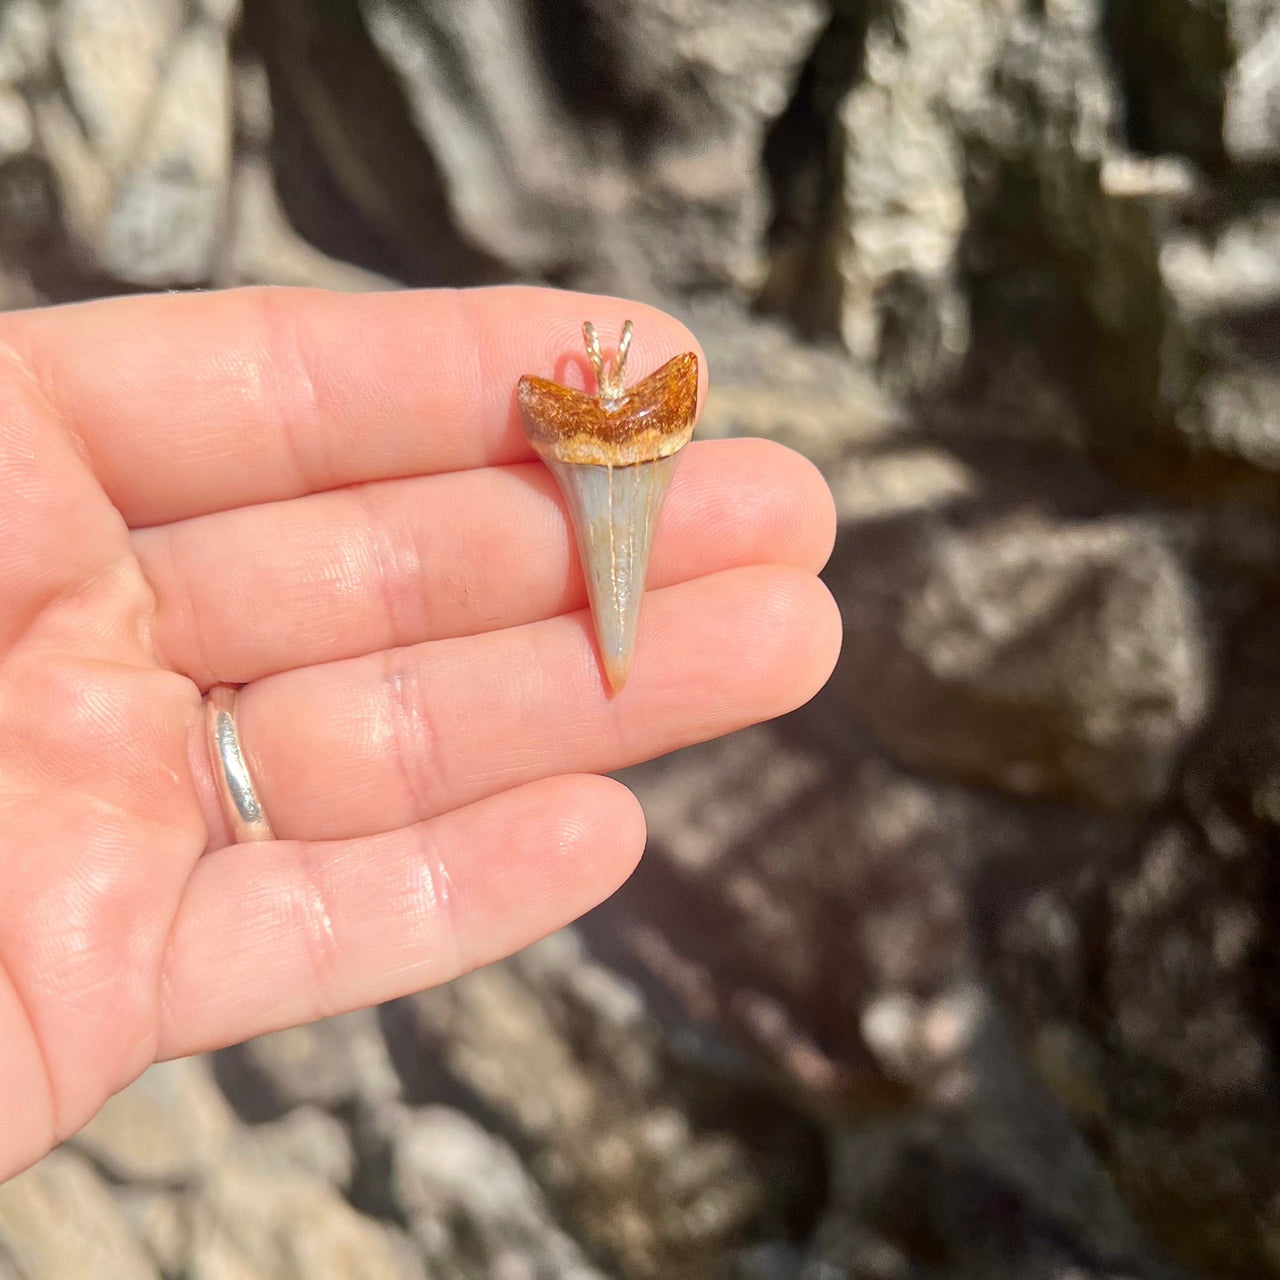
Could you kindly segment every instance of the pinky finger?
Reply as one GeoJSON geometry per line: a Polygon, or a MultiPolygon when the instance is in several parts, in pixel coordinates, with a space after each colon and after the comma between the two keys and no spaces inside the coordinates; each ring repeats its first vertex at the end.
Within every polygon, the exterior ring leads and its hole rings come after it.
{"type": "Polygon", "coordinates": [[[644,819],[638,803],[625,787],[604,777],[577,775],[541,780],[389,834],[339,841],[234,845],[209,854],[196,865],[172,932],[165,964],[159,1059],[181,1056],[378,1002],[440,983],[518,950],[595,906],[628,876],[644,847],[644,819]]]}

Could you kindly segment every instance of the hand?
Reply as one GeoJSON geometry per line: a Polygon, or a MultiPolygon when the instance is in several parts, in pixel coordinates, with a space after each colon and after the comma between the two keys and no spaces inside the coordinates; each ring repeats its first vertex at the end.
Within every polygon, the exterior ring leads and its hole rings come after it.
{"type": "Polygon", "coordinates": [[[424,988],[510,953],[586,911],[625,879],[644,847],[644,817],[626,788],[597,774],[788,711],[812,696],[831,671],[839,643],[838,613],[814,574],[830,552],[834,523],[830,495],[810,464],[774,444],[743,440],[691,444],[662,515],[634,672],[615,698],[601,676],[578,563],[552,477],[528,450],[514,408],[515,381],[530,370],[563,379],[584,318],[613,333],[626,314],[635,320],[634,377],[696,343],[677,322],[639,305],[532,289],[506,289],[342,297],[287,289],[136,298],[0,316],[0,1150],[0,1178],[38,1159],[150,1064],[424,988]],[[238,725],[276,843],[228,845],[203,736],[202,691],[215,681],[242,683],[238,725]]]}

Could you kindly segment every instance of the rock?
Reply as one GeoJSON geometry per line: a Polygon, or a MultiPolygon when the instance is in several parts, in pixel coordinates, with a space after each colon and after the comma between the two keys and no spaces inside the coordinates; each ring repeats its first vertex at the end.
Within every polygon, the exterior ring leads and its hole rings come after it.
{"type": "Polygon", "coordinates": [[[762,269],[760,248],[767,208],[758,161],[766,122],[784,106],[786,89],[824,15],[815,0],[754,3],[725,24],[714,0],[685,0],[667,5],[579,3],[570,6],[490,0],[463,5],[443,0],[362,0],[361,7],[377,47],[402,78],[419,131],[443,169],[453,217],[468,236],[515,272],[555,273],[580,282],[611,280],[634,293],[674,292],[729,284],[750,287],[762,269]]]}
{"type": "Polygon", "coordinates": [[[774,729],[762,728],[626,773],[649,816],[650,852],[631,882],[584,926],[597,947],[608,937],[620,955],[664,986],[698,1025],[723,1024],[823,1114],[884,1115],[925,1096],[938,1103],[964,1095],[968,1068],[963,1064],[976,1016],[987,1007],[976,986],[974,915],[988,877],[1051,878],[1065,865],[1109,861],[1129,836],[1127,829],[1060,811],[1029,813],[1016,803],[915,777],[863,744],[851,749],[833,688],[802,736],[825,731],[829,714],[846,739],[838,766],[774,729]],[[716,816],[721,807],[737,809],[740,822],[731,825],[716,816]]]}
{"type": "Polygon", "coordinates": [[[1227,7],[1231,37],[1238,56],[1226,81],[1223,126],[1226,147],[1233,159],[1243,162],[1262,160],[1274,156],[1280,148],[1280,12],[1270,0],[1231,0],[1227,7]]]}
{"type": "Polygon", "coordinates": [[[720,1022],[825,1112],[846,1110],[875,1115],[904,1104],[911,1091],[894,1080],[894,1065],[880,1061],[863,1028],[878,998],[909,994],[927,1001],[964,977],[968,947],[960,883],[949,862],[966,857],[962,800],[932,792],[870,759],[846,768],[838,786],[830,762],[765,727],[628,772],[626,779],[645,805],[650,831],[650,853],[629,885],[600,912],[599,933],[610,935],[703,1026],[720,1022]]]}
{"type": "MultiPolygon", "coordinates": [[[[0,1186],[0,1255],[22,1280],[79,1280],[88,1275],[106,1280],[160,1280],[158,1270],[131,1232],[108,1189],[84,1159],[68,1151],[55,1151],[33,1168],[0,1186]]],[[[0,1260],[0,1274],[6,1264],[0,1260]]]]}
{"type": "Polygon", "coordinates": [[[852,709],[889,748],[912,765],[1030,797],[1069,797],[1109,809],[1151,804],[1167,789],[1179,752],[1202,722],[1210,695],[1208,654],[1194,588],[1156,530],[1133,520],[1072,524],[1018,517],[981,528],[936,530],[890,563],[879,546],[845,578],[849,601],[847,659],[841,679],[852,709]]]}
{"type": "Polygon", "coordinates": [[[236,65],[234,77],[235,113],[238,137],[225,243],[215,268],[219,285],[259,283],[321,287],[344,291],[369,291],[392,287],[386,277],[328,256],[303,238],[290,222],[282,205],[270,154],[274,127],[270,85],[262,64],[242,57],[236,65]]]}
{"type": "Polygon", "coordinates": [[[0,167],[0,254],[21,271],[20,263],[26,258],[38,258],[57,242],[56,228],[59,216],[56,176],[38,156],[27,154],[15,157],[0,167]]]}
{"type": "Polygon", "coordinates": [[[1181,153],[1208,170],[1221,168],[1224,161],[1223,128],[1225,82],[1235,60],[1228,0],[1113,0],[1105,6],[1104,32],[1118,71],[1125,107],[1125,132],[1131,146],[1141,153],[1181,153]]]}
{"type": "Polygon", "coordinates": [[[47,7],[39,0],[11,0],[0,12],[0,81],[8,85],[18,85],[35,79],[46,70],[52,42],[51,20],[47,7]]]}
{"type": "MultiPolygon", "coordinates": [[[[189,1059],[154,1067],[113,1101],[73,1141],[116,1179],[127,1180],[114,1193],[129,1224],[165,1275],[193,1276],[201,1266],[211,1275],[241,1275],[231,1260],[240,1249],[252,1275],[293,1274],[276,1268],[297,1264],[306,1275],[308,1248],[290,1238],[306,1214],[331,1201],[334,1211],[345,1210],[353,1222],[339,1221],[332,1238],[315,1242],[317,1266],[339,1267],[348,1236],[378,1236],[372,1226],[363,1227],[336,1190],[350,1186],[356,1161],[350,1138],[339,1120],[313,1107],[299,1107],[277,1121],[246,1127],[237,1124],[212,1082],[207,1060],[189,1059]],[[233,1219],[253,1201],[252,1186],[282,1187],[280,1200],[263,1199],[263,1219],[251,1229],[233,1219]],[[263,1261],[273,1247],[254,1232],[285,1234],[278,1254],[290,1262],[263,1261]],[[338,1250],[339,1262],[328,1258],[328,1248],[338,1250]]],[[[392,1256],[404,1245],[393,1241],[392,1256]]]]}
{"type": "Polygon", "coordinates": [[[119,172],[131,162],[164,75],[165,63],[182,21],[181,0],[64,0],[58,11],[56,48],[58,64],[76,120],[82,123],[87,142],[110,169],[119,172]]]}
{"type": "Polygon", "coordinates": [[[1224,883],[1212,859],[1180,830],[1157,833],[1133,876],[1113,887],[1107,998],[1116,1039],[1103,1078],[1108,1099],[1108,1147],[1117,1180],[1138,1214],[1148,1219],[1178,1253],[1217,1275],[1241,1275],[1264,1268],[1280,1227],[1272,1197],[1261,1190],[1280,1177],[1274,1142],[1276,1084],[1267,1028],[1259,1023],[1241,978],[1256,957],[1267,928],[1246,888],[1224,883]],[[1180,1085],[1177,1107],[1169,1094],[1150,1092],[1157,1080],[1180,1085]],[[1239,1176],[1243,1168],[1252,1170],[1246,1186],[1239,1176]]]}
{"type": "Polygon", "coordinates": [[[295,1169],[265,1167],[252,1160],[233,1158],[220,1164],[202,1184],[192,1211],[191,1257],[186,1274],[194,1280],[411,1280],[425,1276],[405,1236],[390,1226],[358,1214],[329,1183],[295,1169]]]}
{"type": "Polygon", "coordinates": [[[1182,1280],[1280,1277],[1279,1040],[1280,665],[1274,661],[1280,553],[1280,194],[1280,7],[1266,0],[743,0],[468,0],[149,0],[0,0],[0,307],[120,291],[267,280],[352,289],[533,279],[647,296],[691,323],[713,370],[702,435],[764,434],[801,448],[833,484],[842,532],[827,578],[846,615],[846,654],[833,685],[803,713],[627,772],[651,824],[648,856],[625,890],[570,932],[444,989],[222,1052],[209,1064],[166,1064],[115,1099],[82,1136],[0,1192],[0,1276],[435,1276],[829,1280],[845,1275],[933,1280],[1182,1280]]]}
{"type": "Polygon", "coordinates": [[[432,1276],[481,1280],[496,1277],[535,1280],[600,1280],[602,1274],[588,1263],[578,1245],[557,1226],[549,1207],[511,1148],[461,1113],[441,1106],[414,1111],[406,1120],[395,1144],[393,1186],[432,1276]]]}
{"type": "MultiPolygon", "coordinates": [[[[774,136],[778,143],[772,170],[781,210],[775,221],[772,270],[762,298],[766,307],[787,312],[807,332],[836,335],[896,393],[909,395],[947,389],[964,367],[974,340],[990,343],[982,297],[969,278],[978,259],[1002,273],[1018,266],[1008,258],[1006,228],[989,233],[983,225],[983,193],[1006,155],[1039,209],[1019,224],[1034,237],[1037,265],[1082,225],[1046,203],[1086,201],[1116,119],[1114,96],[1098,47],[1097,15],[1092,3],[1040,5],[1037,17],[1010,2],[895,0],[880,9],[839,8],[774,136]],[[1032,110],[1017,65],[1030,62],[1043,104],[1032,110]],[[1045,185],[1026,184],[1028,169],[1045,172],[1045,185]],[[825,193],[825,202],[813,209],[813,187],[825,193]],[[1043,227],[1043,220],[1062,221],[1061,231],[1043,227]],[[782,149],[793,138],[800,159],[782,149]]],[[[1018,199],[1002,184],[994,203],[1006,210],[1018,199]]]]}
{"type": "Polygon", "coordinates": [[[145,1247],[161,1274],[166,1277],[184,1276],[190,1259],[191,1245],[190,1203],[181,1192],[157,1187],[127,1185],[114,1189],[114,1197],[136,1239],[145,1247]]]}
{"type": "Polygon", "coordinates": [[[19,156],[24,155],[32,149],[35,139],[34,120],[26,100],[14,90],[0,89],[0,164],[19,156]]]}
{"type": "Polygon", "coordinates": [[[0,108],[0,127],[8,119],[9,150],[23,142],[25,154],[48,170],[48,194],[39,238],[29,240],[17,255],[43,294],[58,299],[100,292],[112,284],[167,286],[210,282],[224,234],[231,166],[232,130],[226,12],[188,18],[179,0],[68,0],[58,6],[50,35],[21,3],[5,7],[7,26],[0,30],[0,72],[11,63],[9,75],[24,95],[25,114],[0,108]],[[51,43],[55,68],[43,68],[44,46],[51,43]]]}
{"type": "Polygon", "coordinates": [[[1236,310],[1258,311],[1280,303],[1280,208],[1264,204],[1248,215],[1234,219],[1219,228],[1188,229],[1166,237],[1162,243],[1160,263],[1162,277],[1181,312],[1194,322],[1236,310]]]}
{"type": "Polygon", "coordinates": [[[384,277],[340,261],[317,250],[296,234],[283,212],[269,167],[260,159],[246,158],[240,162],[235,173],[229,214],[228,249],[216,268],[218,283],[230,287],[241,284],[263,283],[324,288],[346,292],[374,291],[391,288],[391,282],[384,277]]]}
{"type": "Polygon", "coordinates": [[[418,1062],[418,1098],[432,1097],[431,1062],[445,1077],[433,1084],[437,1098],[455,1096],[459,1088],[478,1100],[514,1139],[560,1220],[593,1256],[628,1277],[679,1275],[693,1279],[716,1276],[724,1252],[745,1245],[787,1220],[817,1172],[819,1158],[809,1126],[747,1081],[725,1079],[709,1095],[710,1081],[693,1063],[671,1061],[641,994],[603,966],[591,963],[572,934],[561,933],[506,963],[394,1005],[387,1015],[398,1024],[402,1058],[418,1062]]]}
{"type": "Polygon", "coordinates": [[[1066,22],[1054,32],[1033,22],[1018,23],[1000,52],[992,80],[994,99],[965,120],[967,222],[960,261],[973,327],[967,386],[1007,430],[1062,435],[1053,415],[1039,412],[1046,386],[1060,390],[1084,440],[1104,458],[1139,447],[1177,449],[1162,401],[1162,376],[1172,390],[1179,352],[1170,335],[1150,211],[1144,198],[1119,198],[1103,189],[1104,163],[1111,149],[1116,109],[1112,88],[1091,31],[1066,22]]]}
{"type": "Polygon", "coordinates": [[[80,272],[92,272],[96,257],[96,248],[110,211],[113,196],[111,171],[87,140],[68,103],[58,95],[38,99],[35,106],[40,152],[51,194],[44,220],[45,226],[56,225],[68,249],[78,259],[80,272]]]}
{"type": "Polygon", "coordinates": [[[1272,1045],[1277,944],[1271,854],[1280,768],[1276,730],[1280,671],[1273,652],[1274,609],[1264,609],[1240,626],[1226,669],[1221,709],[1191,754],[1177,798],[1147,832],[1136,854],[1104,878],[1086,868],[993,915],[992,977],[1033,1061],[1098,1149],[1136,1218],[1177,1256],[1209,1275],[1240,1278],[1275,1274],[1278,1087],[1272,1045]]]}
{"type": "MultiPolygon", "coordinates": [[[[281,204],[293,228],[323,253],[409,285],[448,285],[490,283],[512,277],[511,270],[472,242],[455,220],[440,159],[428,149],[410,116],[403,81],[377,50],[355,0],[320,6],[308,0],[270,0],[247,7],[240,34],[243,46],[265,67],[269,80],[272,123],[266,149],[281,204]]],[[[257,111],[254,118],[240,117],[258,134],[257,111]]]]}
{"type": "Polygon", "coordinates": [[[937,326],[926,345],[933,357],[910,375],[903,389],[926,386],[950,373],[967,348],[968,311],[954,280],[956,252],[966,222],[962,143],[954,125],[957,117],[975,109],[1005,33],[1012,5],[979,3],[940,5],[899,0],[888,17],[873,21],[866,36],[864,75],[839,110],[844,141],[845,233],[838,247],[836,266],[842,282],[841,335],[854,355],[869,364],[890,357],[883,349],[890,291],[923,290],[917,315],[902,313],[902,321],[917,332],[924,322],[937,326]]]}
{"type": "Polygon", "coordinates": [[[400,1085],[380,1033],[376,1012],[366,1009],[256,1038],[215,1054],[215,1070],[218,1080],[242,1116],[254,1122],[282,1116],[295,1108],[307,1105],[335,1108],[362,1099],[372,1102],[397,1098],[400,1085]]]}
{"type": "MultiPolygon", "coordinates": [[[[272,1203],[281,1221],[257,1228],[264,1232],[293,1230],[288,1224],[316,1202],[331,1200],[336,1209],[347,1207],[334,1189],[349,1186],[356,1163],[350,1137],[338,1119],[313,1107],[298,1107],[272,1123],[243,1127],[217,1088],[208,1059],[191,1058],[156,1065],[115,1098],[71,1141],[122,1186],[116,1195],[128,1222],[166,1275],[194,1275],[199,1265],[215,1276],[242,1274],[228,1269],[240,1226],[222,1220],[235,1214],[242,1194],[252,1201],[249,1185],[285,1186],[284,1200],[272,1203]]],[[[326,1259],[325,1248],[346,1249],[346,1235],[377,1234],[372,1228],[339,1224],[333,1241],[317,1243],[317,1267],[339,1265],[326,1259]]],[[[250,1231],[243,1246],[250,1262],[262,1268],[248,1273],[277,1276],[277,1262],[263,1263],[258,1255],[270,1247],[250,1231]]],[[[278,1256],[306,1260],[308,1248],[286,1239],[278,1256]]]]}
{"type": "Polygon", "coordinates": [[[817,349],[803,342],[779,319],[748,315],[741,306],[703,300],[677,313],[697,332],[711,367],[717,370],[696,428],[700,439],[728,436],[763,436],[785,444],[814,461],[829,478],[852,452],[881,444],[905,426],[901,413],[867,371],[853,364],[835,349],[817,349]]]}
{"type": "Polygon", "coordinates": [[[312,1106],[300,1106],[273,1122],[253,1126],[241,1135],[236,1145],[241,1158],[267,1168],[277,1167],[308,1172],[340,1189],[350,1189],[355,1171],[356,1158],[351,1139],[343,1123],[327,1112],[312,1106]]]}
{"type": "Polygon", "coordinates": [[[1271,1275],[1270,1252],[1276,1229],[1272,1199],[1262,1190],[1276,1179],[1274,1081],[1264,1026],[1238,975],[1269,953],[1268,926],[1259,915],[1252,886],[1255,866],[1225,866],[1177,823],[1153,835],[1137,866],[1109,887],[1087,876],[1033,900],[1009,919],[994,948],[1007,1006],[1016,1011],[1034,1063],[1093,1138],[1134,1216],[1176,1256],[1214,1276],[1271,1275]],[[1095,930],[1103,930],[1106,961],[1090,974],[1095,930]]]}
{"type": "Polygon", "coordinates": [[[105,228],[100,253],[104,268],[121,280],[139,284],[194,284],[211,279],[228,198],[231,158],[230,74],[225,32],[211,24],[196,24],[182,35],[168,52],[164,80],[151,100],[145,129],[140,135],[105,228]]]}
{"type": "Polygon", "coordinates": [[[853,524],[947,508],[977,497],[979,479],[969,467],[946,450],[927,446],[864,452],[852,451],[825,471],[842,524],[853,524]]]}
{"type": "MultiPolygon", "coordinates": [[[[1166,1263],[1126,1210],[1102,1163],[1061,1108],[1027,1073],[986,985],[985,959],[1003,912],[991,902],[1025,902],[1037,889],[1079,874],[1099,879],[1123,866],[1133,827],[945,785],[904,772],[862,747],[847,751],[831,772],[802,767],[812,713],[781,728],[764,727],[628,772],[650,821],[650,851],[627,887],[582,926],[595,945],[610,939],[616,965],[630,949],[633,963],[704,1024],[717,1020],[733,1028],[739,1042],[777,1066],[792,1092],[824,1117],[838,1156],[825,1219],[810,1238],[800,1276],[893,1275],[975,1278],[995,1274],[1173,1277],[1184,1274],[1166,1263]],[[768,794],[759,787],[767,757],[781,777],[768,794]],[[737,806],[739,822],[719,818],[720,807],[737,806]]],[[[1087,1075],[1091,1049],[1076,1052],[1076,1073],[1087,1075]]],[[[1083,927],[1072,912],[1058,932],[1083,927]]]]}
{"type": "MultiPolygon", "coordinates": [[[[1124,481],[1167,493],[1196,492],[1206,502],[1274,502],[1273,418],[1268,367],[1273,345],[1259,329],[1270,305],[1265,265],[1273,255],[1266,198],[1237,198],[1254,180],[1223,173],[1223,84],[1230,59],[1225,6],[1187,0],[1106,6],[1106,22],[1016,22],[996,61],[992,98],[964,120],[967,216],[959,262],[972,325],[959,402],[970,404],[964,430],[1032,435],[1082,447],[1124,481]],[[1139,167],[1116,149],[1117,104],[1097,45],[1102,28],[1115,52],[1129,137],[1138,148],[1171,148],[1223,175],[1208,182],[1198,171],[1171,170],[1165,160],[1139,167]],[[1185,69],[1172,83],[1192,86],[1177,113],[1165,104],[1168,65],[1185,69]],[[1152,74],[1151,47],[1167,48],[1161,75],[1152,74]],[[1250,286],[1234,291],[1243,272],[1250,286]]],[[[1257,27],[1233,12],[1233,26],[1257,27]]]]}
{"type": "Polygon", "coordinates": [[[683,767],[671,770],[639,769],[625,775],[640,787],[648,821],[669,856],[690,872],[712,872],[726,865],[735,851],[775,815],[783,813],[824,787],[830,776],[821,756],[801,749],[785,750],[768,731],[743,731],[724,740],[713,749],[690,749],[679,757],[683,767]]]}
{"type": "Polygon", "coordinates": [[[113,1098],[73,1139],[74,1145],[105,1169],[113,1179],[167,1184],[188,1179],[219,1160],[238,1125],[232,1112],[215,1085],[207,1060],[192,1058],[157,1064],[146,1071],[138,1080],[113,1098]]]}
{"type": "Polygon", "coordinates": [[[1213,371],[1204,377],[1197,389],[1193,410],[1186,414],[1187,436],[1205,449],[1233,462],[1242,463],[1274,476],[1280,472],[1280,378],[1267,369],[1236,366],[1213,371]]]}
{"type": "MultiPolygon", "coordinates": [[[[1193,1280],[1143,1248],[1116,1247],[1107,1241],[1089,1240],[1091,1223],[1084,1223],[1083,1241],[1034,1194],[1006,1180],[1005,1171],[992,1167],[959,1134],[928,1126],[873,1125],[844,1135],[836,1144],[834,1208],[818,1230],[800,1273],[802,1280],[823,1280],[837,1276],[911,1277],[923,1280],[976,1280],[997,1274],[1037,1280],[1063,1276],[1081,1280],[1193,1280]]],[[[1100,1210],[1115,1215],[1114,1192],[1096,1169],[1090,1189],[1100,1210]]]]}
{"type": "Polygon", "coordinates": [[[733,1259],[730,1274],[732,1280],[799,1280],[803,1258],[797,1249],[785,1242],[769,1242],[743,1251],[733,1259]]]}
{"type": "Polygon", "coordinates": [[[240,16],[242,6],[240,0],[199,0],[200,7],[204,16],[214,23],[228,29],[240,16]]]}

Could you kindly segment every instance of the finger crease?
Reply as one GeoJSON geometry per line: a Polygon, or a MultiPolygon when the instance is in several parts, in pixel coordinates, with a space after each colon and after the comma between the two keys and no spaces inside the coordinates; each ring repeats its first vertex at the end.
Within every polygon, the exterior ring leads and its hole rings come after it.
{"type": "Polygon", "coordinates": [[[423,818],[442,809],[441,798],[449,794],[444,767],[444,757],[435,723],[427,707],[416,670],[394,649],[383,654],[383,681],[388,699],[393,750],[414,818],[423,818]]]}
{"type": "Polygon", "coordinates": [[[327,1017],[341,1011],[334,994],[339,988],[341,948],[328,907],[328,899],[314,873],[308,845],[298,844],[294,861],[298,876],[296,903],[301,919],[301,926],[316,993],[316,1013],[318,1017],[327,1017]]]}
{"type": "Polygon", "coordinates": [[[402,645],[402,633],[395,604],[395,593],[393,583],[401,578],[393,539],[387,535],[369,490],[363,486],[352,492],[365,517],[366,533],[387,628],[387,646],[402,645]]]}
{"type": "Polygon", "coordinates": [[[318,492],[330,486],[318,475],[327,469],[313,465],[310,452],[302,443],[304,433],[317,442],[323,438],[320,427],[322,417],[315,379],[298,332],[297,319],[290,317],[289,309],[278,308],[275,290],[269,287],[261,291],[262,305],[275,371],[276,420],[301,492],[318,492]]]}
{"type": "Polygon", "coordinates": [[[470,972],[474,965],[469,952],[464,946],[465,935],[457,885],[449,871],[446,859],[436,837],[422,824],[416,832],[420,843],[424,882],[425,912],[435,927],[437,952],[443,962],[445,975],[450,978],[470,972]]]}
{"type": "MultiPolygon", "coordinates": [[[[189,620],[189,627],[198,659],[202,678],[198,683],[203,687],[206,683],[217,681],[219,674],[213,663],[199,610],[187,560],[179,554],[176,545],[178,527],[170,526],[165,530],[164,545],[174,574],[181,587],[182,597],[185,601],[189,620]]],[[[165,655],[159,655],[163,660],[163,665],[174,671],[180,669],[167,660],[165,655]]]]}

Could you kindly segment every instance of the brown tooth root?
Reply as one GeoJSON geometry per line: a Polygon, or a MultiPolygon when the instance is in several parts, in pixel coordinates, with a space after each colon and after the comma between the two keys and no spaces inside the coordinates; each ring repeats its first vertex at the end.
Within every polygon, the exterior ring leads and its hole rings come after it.
{"type": "Polygon", "coordinates": [[[661,507],[682,450],[693,434],[697,402],[698,365],[694,353],[681,354],[628,390],[623,381],[633,326],[625,322],[613,365],[606,365],[593,325],[583,325],[587,351],[597,378],[597,396],[529,375],[520,378],[517,397],[527,437],[552,471],[565,495],[581,558],[606,675],[615,691],[623,686],[631,666],[648,562],[661,507]]]}
{"type": "Polygon", "coordinates": [[[623,466],[667,456],[684,447],[692,436],[697,398],[697,358],[692,352],[677,356],[636,386],[608,399],[568,388],[548,380],[526,375],[518,385],[518,400],[527,436],[542,457],[553,457],[563,462],[623,466]]]}

